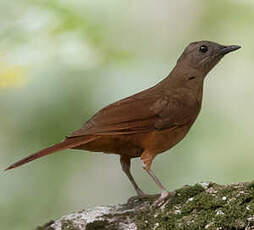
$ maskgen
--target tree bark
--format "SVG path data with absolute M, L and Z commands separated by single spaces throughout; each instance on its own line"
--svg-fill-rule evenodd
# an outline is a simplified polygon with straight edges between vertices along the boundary
M 175 195 L 169 199 L 160 207 L 152 205 L 156 198 L 130 198 L 127 203 L 113 206 L 109 206 L 97 207 L 72 213 L 64 216 L 41 227 L 37 227 L 37 230 L 98 230 L 102 229 L 119 230 L 134 230 L 138 229 L 155 230 L 171 229 L 176 230 L 194 230 L 198 229 L 219 230 L 247 230 L 254 229 L 254 182 L 248 183 L 241 183 L 229 185 L 220 185 L 209 182 L 204 182 L 191 186 L 185 186 L 175 191 Z

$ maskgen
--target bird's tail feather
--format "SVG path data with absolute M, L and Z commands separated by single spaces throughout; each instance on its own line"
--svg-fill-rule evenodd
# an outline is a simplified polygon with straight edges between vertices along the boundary
M 43 149 L 39 151 L 28 156 L 27 157 L 12 164 L 7 168 L 4 170 L 6 171 L 20 166 L 34 160 L 52 153 L 62 150 L 76 147 L 82 144 L 82 145 L 92 141 L 98 138 L 99 137 L 94 136 L 90 137 L 86 137 L 82 136 L 84 137 L 67 138 L 61 142 L 59 143 Z

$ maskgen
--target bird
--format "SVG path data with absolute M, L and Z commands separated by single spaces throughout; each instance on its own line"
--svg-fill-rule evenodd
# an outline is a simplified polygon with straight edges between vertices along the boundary
M 146 195 L 141 189 L 136 182 L 130 171 L 131 161 L 132 158 L 140 158 L 142 162 L 142 167 L 159 187 L 161 192 L 157 200 L 159 204 L 172 195 L 162 184 L 151 168 L 153 160 L 157 155 L 170 149 L 182 140 L 189 131 L 201 110 L 204 80 L 207 75 L 220 60 L 227 54 L 242 47 L 235 45 L 224 46 L 214 42 L 204 40 L 191 43 L 186 47 L 168 76 L 152 87 L 120 100 L 103 108 L 96 113 L 79 129 L 67 136 L 60 142 L 30 155 L 25 158 L 10 165 L 6 170 L 12 169 L 44 156 L 66 149 L 73 149 L 84 150 L 93 152 L 112 153 L 120 156 L 120 163 L 123 171 L 126 175 L 136 191 L 139 198 Z

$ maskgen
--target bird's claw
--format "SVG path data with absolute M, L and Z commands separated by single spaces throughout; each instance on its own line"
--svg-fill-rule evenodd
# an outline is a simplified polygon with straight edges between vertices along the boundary
M 144 194 L 131 197 L 128 199 L 127 203 L 131 203 L 135 202 L 151 200 L 153 201 L 152 206 L 152 207 L 156 208 L 157 207 L 162 207 L 160 206 L 164 205 L 170 201 L 173 196 L 174 198 L 175 192 L 172 192 L 164 191 L 159 194 Z
M 161 207 L 163 205 L 167 204 L 170 200 L 175 194 L 175 192 L 162 191 L 159 198 L 154 201 L 152 205 L 152 207 Z
M 140 201 L 151 200 L 157 199 L 160 195 L 161 194 L 140 194 L 142 195 L 133 196 L 129 198 L 127 202 L 129 203 L 130 202 Z

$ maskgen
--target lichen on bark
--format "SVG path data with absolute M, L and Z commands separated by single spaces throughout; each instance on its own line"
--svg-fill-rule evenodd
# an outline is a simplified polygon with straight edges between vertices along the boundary
M 219 230 L 244 230 L 254 229 L 254 183 L 241 183 L 229 185 L 220 185 L 209 182 L 205 182 L 190 186 L 185 186 L 175 191 L 175 195 L 169 199 L 160 207 L 154 207 L 152 204 L 155 198 L 145 198 L 141 199 L 135 198 L 130 199 L 126 204 L 112 206 L 98 207 L 92 209 L 84 210 L 64 216 L 41 227 L 37 227 L 37 230 L 97 230 L 101 229 L 120 230 L 134 230 L 138 229 L 157 230 L 171 229 L 178 230 L 194 230 L 198 229 Z

